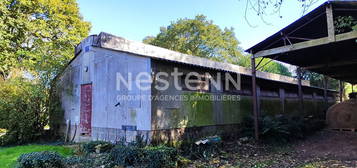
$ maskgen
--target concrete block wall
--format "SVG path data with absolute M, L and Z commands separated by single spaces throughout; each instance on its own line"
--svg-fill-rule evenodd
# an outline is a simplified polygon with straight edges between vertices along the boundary
M 235 136 L 240 136 L 241 125 L 245 117 L 252 116 L 251 79 L 249 76 L 242 75 L 241 78 L 242 87 L 240 93 L 212 90 L 208 92 L 180 91 L 172 87 L 165 91 L 159 91 L 152 87 L 152 96 L 169 95 L 239 95 L 240 101 L 184 101 L 178 102 L 156 101 L 152 101 L 152 119 L 153 141 L 173 141 L 183 139 L 194 139 L 203 136 L 234 133 Z M 300 102 L 298 96 L 298 86 L 294 84 L 279 83 L 274 81 L 270 81 L 258 79 L 258 85 L 260 85 L 258 93 L 259 97 L 260 115 L 272 115 L 283 114 L 303 117 L 314 116 L 324 118 L 326 107 L 324 102 L 322 89 L 303 86 L 303 90 L 305 95 L 304 102 L 305 107 L 303 113 L 299 109 Z M 207 69 L 176 63 L 167 63 L 157 60 L 152 60 L 153 73 L 164 72 L 172 72 L 174 67 L 178 68 L 180 72 L 189 72 L 194 71 L 200 73 L 208 72 L 215 75 L 217 71 L 211 69 Z M 329 92 L 329 106 L 336 102 L 335 92 Z M 170 86 L 172 85 L 172 78 L 169 78 Z M 156 84 L 154 80 L 153 86 Z

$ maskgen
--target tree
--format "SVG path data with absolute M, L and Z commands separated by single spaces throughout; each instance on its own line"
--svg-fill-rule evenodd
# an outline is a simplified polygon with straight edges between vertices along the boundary
M 311 86 L 313 86 L 322 88 L 326 87 L 324 85 L 325 76 L 324 75 L 309 71 L 305 70 L 302 69 L 301 74 L 302 72 L 302 79 L 310 81 Z M 339 81 L 335 79 L 329 78 L 328 79 L 328 89 L 338 90 L 339 88 Z
M 53 100 L 50 100 L 50 90 L 55 76 L 62 71 L 65 66 L 73 57 L 74 46 L 87 36 L 90 28 L 90 24 L 84 21 L 80 15 L 78 6 L 75 0 L 1 0 L 0 3 L 0 96 L 0 127 L 7 130 L 6 135 L 0 137 L 0 142 L 4 144 L 13 143 L 23 143 L 32 141 L 42 135 L 44 126 L 49 124 L 49 114 L 53 104 L 60 105 Z
M 249 12 L 251 11 L 261 18 L 261 20 L 265 22 L 264 18 L 267 14 L 270 15 L 277 15 L 281 18 L 283 17 L 280 12 L 281 11 L 281 7 L 286 3 L 286 0 L 245 0 L 245 18 L 248 24 L 251 25 L 249 21 L 248 17 L 250 14 Z M 294 0 L 301 4 L 302 14 L 306 13 L 306 12 L 310 7 L 310 6 L 319 1 L 320 0 Z
M 259 64 L 257 70 L 267 72 L 283 75 L 291 77 L 292 75 L 288 68 L 282 64 L 275 62 L 270 59 L 266 58 L 256 58 L 256 64 Z M 240 65 L 246 67 L 250 68 L 251 67 L 251 63 L 250 56 L 247 56 L 240 58 Z M 260 65 L 259 63 L 260 61 Z
M 154 37 L 152 36 L 148 36 L 144 38 L 143 42 L 149 44 L 169 49 L 187 54 L 206 58 L 217 61 L 230 63 L 248 67 L 250 67 L 250 60 L 249 55 L 244 55 L 239 47 L 239 43 L 234 34 L 233 28 L 226 28 L 222 30 L 218 25 L 213 24 L 213 21 L 207 20 L 206 16 L 198 15 L 193 19 L 179 19 L 175 22 L 172 22 L 169 26 L 160 28 L 160 33 Z M 291 75 L 286 67 L 276 62 L 273 62 L 267 66 L 262 70 L 265 71 L 287 75 Z
M 90 24 L 82 19 L 79 13 L 79 9 L 75 0 L 2 0 L 0 3 L 0 44 L 0 73 L 5 79 L 8 75 L 12 68 L 23 68 L 29 71 L 34 71 L 35 75 L 46 75 L 42 77 L 53 78 L 54 74 L 58 73 L 63 66 L 73 57 L 73 46 L 79 43 L 83 38 L 87 36 L 90 28 Z
M 209 58 L 218 61 L 234 63 L 238 62 L 237 58 L 242 57 L 242 55 L 238 47 L 239 42 L 234 35 L 233 29 L 231 27 L 230 29 L 226 28 L 223 30 L 216 25 L 206 19 L 206 17 L 202 15 L 198 15 L 193 19 L 180 19 L 167 27 L 162 27 L 159 34 L 155 37 L 146 37 L 143 42 L 165 48 L 192 55 Z

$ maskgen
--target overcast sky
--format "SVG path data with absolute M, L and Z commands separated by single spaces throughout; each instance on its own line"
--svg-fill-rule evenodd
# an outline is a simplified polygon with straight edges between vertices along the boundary
M 141 42 L 143 38 L 149 35 L 156 35 L 159 31 L 159 27 L 169 25 L 171 21 L 175 21 L 179 18 L 194 18 L 195 15 L 201 14 L 205 15 L 216 24 L 222 28 L 227 27 L 233 27 L 237 38 L 241 42 L 240 47 L 246 49 L 263 40 L 273 34 L 302 16 L 302 11 L 297 0 L 284 0 L 286 1 L 281 11 L 282 18 L 279 18 L 278 15 L 271 15 L 265 16 L 266 24 L 252 12 L 248 14 L 248 18 L 253 26 L 249 26 L 245 18 L 245 0 L 78 0 L 80 11 L 85 20 L 92 22 L 92 27 L 91 34 L 98 34 L 102 31 L 126 38 L 127 39 Z M 326 0 L 321 0 L 310 7 L 310 11 L 325 1 Z

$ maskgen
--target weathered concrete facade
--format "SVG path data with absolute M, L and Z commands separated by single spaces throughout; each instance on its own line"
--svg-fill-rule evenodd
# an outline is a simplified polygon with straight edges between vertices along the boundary
M 76 55 L 60 78 L 60 85 L 62 89 L 62 104 L 64 111 L 63 130 L 66 130 L 66 121 L 69 122 L 71 139 L 75 134 L 75 140 L 79 141 L 90 140 L 99 140 L 116 141 L 122 139 L 132 141 L 138 135 L 142 136 L 149 141 L 173 141 L 188 138 L 217 134 L 236 134 L 240 130 L 243 119 L 252 114 L 251 85 L 251 75 L 249 69 L 230 64 L 214 62 L 203 58 L 199 58 L 152 46 L 130 41 L 104 33 L 97 36 L 90 36 L 76 48 Z M 322 89 L 310 87 L 307 81 L 303 82 L 305 112 L 296 111 L 299 102 L 297 92 L 297 80 L 292 78 L 263 72 L 258 72 L 260 114 L 278 114 L 282 113 L 300 115 L 323 115 L 325 106 Z M 221 84 L 219 88 L 212 87 L 212 83 L 208 83 L 201 91 L 177 90 L 174 86 L 173 76 L 168 76 L 169 87 L 165 90 L 158 90 L 155 86 L 159 84 L 154 76 L 159 73 L 164 72 L 170 73 L 174 71 L 175 67 L 184 74 L 194 72 L 204 75 L 209 72 L 208 78 L 215 78 L 218 72 L 228 73 L 241 79 L 241 90 L 227 89 Z M 129 72 L 134 76 L 142 72 L 152 74 L 152 82 L 147 90 L 142 90 L 136 87 L 130 89 L 122 88 L 118 89 L 118 74 L 129 74 Z M 166 95 L 175 96 L 206 96 L 239 95 L 239 100 L 216 101 L 212 100 L 199 100 L 167 101 L 152 98 Z M 138 96 L 142 98 L 133 100 L 122 100 L 117 97 L 122 96 Z M 332 105 L 335 101 L 335 92 L 329 90 L 329 101 Z M 124 79 L 131 79 L 129 75 L 124 75 Z M 91 89 L 84 91 L 86 87 Z
M 235 91 L 221 89 L 217 90 L 213 86 L 211 90 L 203 92 L 185 91 L 176 90 L 172 85 L 166 91 L 159 91 L 153 87 L 157 84 L 153 81 L 152 96 L 173 95 L 184 95 L 188 96 L 197 95 L 203 96 L 208 95 L 212 96 L 233 95 L 239 95 L 239 101 L 234 101 L 230 100 L 222 101 L 198 100 L 174 101 L 169 102 L 158 100 L 152 100 L 152 121 L 153 139 L 159 141 L 168 141 L 220 134 L 229 135 L 239 135 L 241 125 L 244 119 L 252 115 L 251 78 L 249 75 L 241 74 L 241 91 Z M 304 112 L 299 111 L 299 101 L 297 85 L 267 80 L 263 79 L 258 80 L 259 91 L 258 93 L 260 109 L 260 115 L 270 115 L 285 114 L 295 116 L 317 116 L 323 119 L 325 114 L 325 106 L 323 89 L 304 86 Z M 160 60 L 152 60 L 152 70 L 154 73 L 167 72 L 172 72 L 175 66 L 183 72 L 197 72 L 201 74 L 208 72 L 213 75 L 220 71 L 190 66 L 178 63 L 170 63 Z M 329 92 L 329 102 L 328 106 L 335 104 L 335 92 Z M 172 77 L 168 80 L 172 83 Z
M 115 141 L 119 138 L 127 137 L 128 142 L 137 135 L 137 130 L 146 131 L 150 131 L 151 124 L 150 120 L 151 114 L 151 102 L 146 99 L 119 102 L 117 95 L 150 95 L 150 91 L 141 91 L 137 88 L 127 89 L 124 88 L 116 89 L 116 73 L 126 74 L 130 71 L 134 75 L 141 72 L 148 72 L 151 70 L 149 58 L 142 57 L 121 52 L 117 52 L 95 47 L 91 47 L 92 38 L 89 38 L 81 44 L 86 47 L 70 64 L 62 76 L 61 80 L 63 89 L 62 96 L 62 103 L 65 113 L 64 117 L 65 121 L 70 120 L 72 126 L 71 133 L 72 137 L 76 128 L 76 140 L 79 141 L 91 139 L 95 139 Z M 91 132 L 82 132 L 81 122 L 81 85 L 92 84 L 92 99 L 91 120 L 90 122 Z

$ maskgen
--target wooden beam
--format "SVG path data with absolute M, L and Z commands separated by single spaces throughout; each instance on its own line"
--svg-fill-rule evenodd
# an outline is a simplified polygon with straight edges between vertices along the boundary
M 348 72 L 350 73 L 342 73 L 344 74 L 338 73 L 334 73 L 327 76 L 329 76 L 333 78 L 343 78 L 350 79 L 354 78 L 357 79 L 357 74 L 352 72 Z
M 340 102 L 344 101 L 343 100 L 344 85 L 343 81 L 339 81 L 339 92 Z
M 274 55 L 279 54 L 295 51 L 318 46 L 329 44 L 330 42 L 328 37 L 323 37 L 325 38 L 321 38 L 313 40 L 297 43 L 291 45 L 279 47 L 271 49 L 263 50 L 256 53 L 254 55 L 255 58 L 260 57 L 265 57 Z M 336 35 L 336 39 L 335 42 L 339 42 L 353 39 L 357 39 L 357 31 L 353 31 L 351 32 L 345 33 Z
M 253 108 L 254 121 L 255 139 L 258 140 L 259 140 L 259 127 L 258 110 L 258 98 L 257 93 L 256 76 L 256 68 L 254 55 L 251 59 L 252 75 L 252 90 Z
M 326 110 L 328 107 L 328 77 L 326 76 L 324 76 L 324 99 Z
M 345 76 L 340 75 L 342 76 L 336 76 L 328 75 L 334 78 L 337 78 L 343 80 L 353 80 L 357 81 L 357 75 L 350 75 L 346 74 Z
M 282 111 L 285 115 L 285 92 L 284 88 L 279 88 L 279 95 Z
M 303 96 L 302 83 L 302 70 L 299 66 L 297 70 L 298 82 L 298 94 L 299 98 L 300 110 L 302 112 L 304 112 Z
M 327 4 L 329 5 L 326 5 L 326 14 L 327 22 L 328 38 L 329 42 L 334 42 L 336 39 L 335 34 L 335 30 L 333 14 L 333 9 L 331 4 Z
M 348 65 L 350 65 L 357 64 L 357 59 L 353 60 L 351 60 L 345 61 L 335 62 L 327 64 L 322 64 L 310 66 L 304 67 L 303 68 L 307 70 L 316 69 L 318 68 L 333 67 Z

